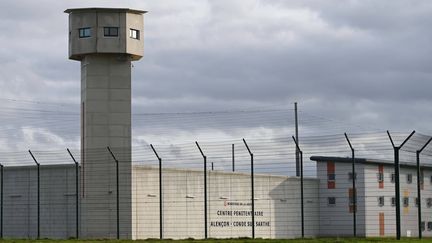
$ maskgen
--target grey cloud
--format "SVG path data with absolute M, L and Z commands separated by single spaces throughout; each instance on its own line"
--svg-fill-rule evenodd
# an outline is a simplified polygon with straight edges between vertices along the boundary
M 142 60 L 134 63 L 133 76 L 134 112 L 174 112 L 249 108 L 284 104 L 289 107 L 295 100 L 299 102 L 301 109 L 311 113 L 355 124 L 365 124 L 366 130 L 375 128 L 405 130 L 417 128 L 427 132 L 432 132 L 428 124 L 430 120 L 430 91 L 432 87 L 430 65 L 432 60 L 430 42 L 432 38 L 429 28 L 432 16 L 432 4 L 426 2 L 382 1 L 191 1 L 129 1 L 128 6 L 118 1 L 103 1 L 91 2 L 95 6 L 118 6 L 144 9 L 151 11 L 145 17 L 145 54 Z M 0 49 L 0 87 L 2 97 L 70 104 L 69 110 L 79 113 L 79 63 L 67 60 L 67 16 L 62 10 L 72 7 L 89 7 L 86 1 L 63 2 L 41 1 L 35 2 L 5 1 L 0 4 L 0 30 L 8 35 L 0 35 L 0 43 L 7 48 Z M 54 131 L 61 137 L 75 141 L 76 135 Z M 182 130 L 188 129 L 172 123 L 167 129 L 176 128 Z M 262 125 L 279 129 L 278 125 L 270 122 Z M 40 127 L 54 130 L 49 125 L 40 122 Z M 135 131 L 141 131 L 143 125 L 135 123 Z M 245 127 L 258 126 L 246 121 Z M 79 129 L 74 129 L 75 134 L 79 137 Z M 229 130 L 239 136 L 240 132 Z

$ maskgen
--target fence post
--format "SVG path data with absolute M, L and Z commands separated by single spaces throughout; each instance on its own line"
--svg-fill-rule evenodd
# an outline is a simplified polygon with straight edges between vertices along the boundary
M 236 148 L 234 146 L 236 145 L 232 144 L 232 172 L 235 172 L 235 152 L 234 148 Z
M 252 216 L 252 237 L 254 240 L 255 236 L 255 209 L 254 186 L 254 159 L 253 154 L 250 149 L 245 139 L 243 137 L 243 141 L 250 155 L 251 159 L 251 190 Z
M 75 164 L 75 189 L 76 193 L 75 200 L 76 220 L 76 237 L 78 240 L 79 236 L 79 164 L 74 157 L 68 148 L 67 147 L 67 151 Z
M 31 150 L 28 150 L 28 151 L 36 164 L 37 168 L 37 239 L 41 238 L 40 237 L 40 165 L 32 153 Z
M 294 136 L 292 137 L 296 146 L 296 148 L 299 152 L 300 159 L 299 160 L 300 164 L 299 162 L 300 181 L 301 193 L 301 234 L 303 239 L 304 237 L 304 196 L 304 187 L 303 168 L 303 153 L 299 146 L 298 142 L 297 141 Z
M 119 162 L 111 150 L 109 146 L 107 148 L 112 157 L 115 161 L 116 165 L 116 206 L 117 230 L 117 239 L 120 239 L 120 235 L 119 218 Z
M 4 165 L 0 163 L 1 182 L 0 195 L 0 231 L 0 238 L 3 239 L 3 217 L 4 199 Z
M 401 225 L 400 204 L 400 173 L 399 168 L 400 170 L 399 159 L 399 151 L 403 146 L 412 136 L 415 132 L 415 131 L 411 132 L 411 133 L 403 142 L 400 146 L 395 146 L 395 145 L 389 131 L 387 131 L 387 133 L 394 150 L 394 157 L 395 163 L 394 161 L 395 181 L 395 189 L 396 211 L 396 236 L 397 240 L 401 240 Z
M 352 201 L 353 207 L 353 236 L 356 237 L 357 235 L 356 215 L 357 209 L 357 201 L 356 184 L 355 179 L 356 181 L 355 162 L 355 151 L 346 133 L 344 133 L 346 140 L 351 150 L 352 154 L 352 197 L 353 203 Z
M 151 143 L 150 146 L 158 160 L 159 164 L 159 217 L 160 229 L 159 236 L 160 234 L 160 239 L 163 239 L 163 204 L 162 185 L 162 158 L 160 158 L 153 145 Z
M 300 157 L 300 152 L 298 148 L 299 147 L 298 126 L 298 113 L 297 102 L 295 102 L 294 105 L 295 124 L 295 140 L 297 145 L 296 148 L 296 176 L 300 176 L 300 160 L 299 155 Z
M 208 236 L 207 221 L 208 220 L 207 217 L 208 217 L 207 212 L 207 158 L 204 154 L 198 143 L 199 142 L 195 142 L 204 160 L 204 222 L 205 234 L 205 238 L 206 240 Z
M 418 210 L 418 235 L 420 240 L 422 237 L 422 233 L 421 224 L 422 220 L 421 209 L 421 183 L 420 176 L 421 178 L 420 163 L 420 154 L 428 145 L 432 140 L 432 136 L 423 146 L 422 148 L 416 151 L 416 157 L 417 177 L 417 190 Z

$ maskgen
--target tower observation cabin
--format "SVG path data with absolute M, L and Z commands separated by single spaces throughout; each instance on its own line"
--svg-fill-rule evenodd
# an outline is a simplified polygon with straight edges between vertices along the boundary
M 126 54 L 130 56 L 132 60 L 138 60 L 142 57 L 144 44 L 143 35 L 143 15 L 146 11 L 123 8 L 77 8 L 75 9 L 68 9 L 64 12 L 69 14 L 69 58 L 75 60 L 82 60 L 85 55 L 94 54 L 105 54 L 109 53 Z

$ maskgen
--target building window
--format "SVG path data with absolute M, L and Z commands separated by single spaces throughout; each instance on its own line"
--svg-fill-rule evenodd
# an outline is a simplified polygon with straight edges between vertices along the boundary
M 335 206 L 336 204 L 336 198 L 334 197 L 328 197 L 328 206 Z
M 89 27 L 85 27 L 87 28 L 80 28 L 79 31 L 79 38 L 86 38 L 91 36 L 91 28 Z
M 378 180 L 378 185 L 379 189 L 383 189 L 384 187 L 384 167 L 383 165 L 379 165 L 378 168 L 377 178 Z
M 408 197 L 404 197 L 404 207 L 408 207 L 409 205 L 409 198 Z
M 423 170 L 421 170 L 420 175 L 420 186 L 421 190 L 424 190 L 424 174 Z
M 384 174 L 383 173 L 379 173 L 377 174 L 378 182 L 383 182 L 384 180 Z
M 432 184 L 432 175 L 430 178 L 430 184 Z
M 393 208 L 396 204 L 396 200 L 395 197 L 392 197 L 391 200 L 391 205 Z
M 384 218 L 385 214 L 383 212 L 379 212 L 379 236 L 385 236 L 385 216 Z
M 426 200 L 426 204 L 427 208 L 431 208 L 432 206 L 432 198 L 427 198 Z
M 349 188 L 349 203 L 350 205 L 354 205 L 356 202 L 356 191 L 351 188 Z
M 417 208 L 419 205 L 419 201 L 417 197 L 415 199 L 415 204 Z
M 104 36 L 109 37 L 117 37 L 118 35 L 118 27 L 104 27 Z
M 136 39 L 139 40 L 140 38 L 140 31 L 135 29 L 130 29 L 129 34 L 130 34 L 130 38 Z
M 395 183 L 395 175 L 393 172 L 391 175 L 391 183 Z
M 420 225 L 421 229 L 421 231 L 425 231 L 425 223 L 423 220 Z
M 349 172 L 348 175 L 350 181 L 352 181 L 354 177 L 355 181 L 356 179 L 357 181 L 357 172 L 356 174 L 355 172 L 353 177 L 353 173 L 351 172 Z
M 349 188 L 349 212 L 352 213 L 356 211 L 356 190 L 352 189 L 354 188 Z
M 428 231 L 432 231 L 432 222 L 428 222 L 427 227 Z
M 407 184 L 411 184 L 412 182 L 412 174 L 407 174 Z
M 327 162 L 327 188 L 330 189 L 334 189 L 336 188 L 335 175 L 335 163 L 333 162 Z
M 382 207 L 382 205 L 383 207 L 385 202 L 384 201 L 384 196 L 380 196 L 379 198 L 378 196 L 378 206 Z

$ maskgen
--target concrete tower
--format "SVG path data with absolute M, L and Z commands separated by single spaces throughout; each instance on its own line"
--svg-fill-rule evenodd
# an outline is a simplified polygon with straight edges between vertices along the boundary
M 91 238 L 115 238 L 118 231 L 121 238 L 132 238 L 132 197 L 131 174 L 131 61 L 139 60 L 143 54 L 143 15 L 146 11 L 120 8 L 82 8 L 80 9 L 68 9 L 64 12 L 69 14 L 69 59 L 81 61 L 81 147 L 81 236 Z M 109 145 L 119 162 L 119 223 L 120 227 L 117 231 L 116 176 L 116 164 L 107 150 Z

